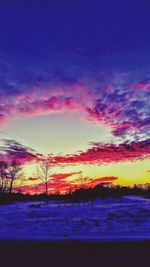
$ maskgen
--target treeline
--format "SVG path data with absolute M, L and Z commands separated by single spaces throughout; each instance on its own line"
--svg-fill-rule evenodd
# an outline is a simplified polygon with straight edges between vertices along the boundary
M 101 185 L 98 185 L 93 188 L 87 188 L 89 189 L 83 188 L 83 187 L 79 189 L 68 193 L 64 195 L 60 194 L 54 194 L 46 195 L 45 193 L 41 194 L 37 194 L 33 195 L 17 193 L 11 193 L 1 192 L 0 195 L 0 204 L 6 204 L 11 202 L 20 201 L 45 201 L 47 202 L 51 200 L 56 201 L 60 201 L 66 204 L 69 203 L 74 203 L 72 204 L 79 203 L 77 204 L 83 203 L 87 204 L 92 203 L 94 203 L 94 200 L 98 198 L 115 197 L 119 197 L 133 195 L 139 196 L 150 197 L 150 184 L 142 185 L 135 185 L 132 187 L 122 186 L 116 185 L 118 186 L 111 186 L 111 187 L 100 184 Z
M 64 196 L 64 198 L 72 200 L 81 202 L 85 202 L 92 201 L 97 198 L 114 197 L 119 197 L 131 195 L 141 196 L 150 197 L 150 185 L 148 186 L 141 186 L 135 185 L 132 187 L 122 186 L 116 185 L 118 186 L 114 186 L 108 187 L 110 186 L 104 186 L 100 184 L 101 185 L 98 185 L 93 188 L 89 188 L 87 189 L 81 188 L 71 193 Z

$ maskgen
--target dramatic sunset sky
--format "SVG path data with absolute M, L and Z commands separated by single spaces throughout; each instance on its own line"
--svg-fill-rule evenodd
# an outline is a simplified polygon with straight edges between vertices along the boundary
M 128 185 L 147 183 L 150 181 L 150 56 L 150 2 L 145 0 L 128 1 L 106 0 L 79 0 L 66 1 L 53 0 L 51 1 L 32 1 L 28 4 L 20 4 L 16 1 L 11 4 L 6 2 L 0 5 L 0 134 L 1 160 L 17 159 L 23 164 L 24 178 L 17 183 L 24 191 L 29 192 L 33 191 L 36 185 L 41 183 L 35 176 L 35 163 L 38 158 L 48 156 L 53 157 L 52 178 L 50 190 L 66 190 L 80 183 L 81 175 L 92 185 L 102 182 L 111 182 L 115 184 Z

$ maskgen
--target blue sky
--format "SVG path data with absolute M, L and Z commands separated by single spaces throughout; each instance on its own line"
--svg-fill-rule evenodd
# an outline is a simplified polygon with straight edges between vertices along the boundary
M 0 52 L 2 58 L 14 66 L 14 71 L 11 75 L 19 79 L 23 79 L 29 82 L 31 78 L 30 75 L 35 75 L 39 72 L 45 76 L 54 75 L 57 73 L 67 79 L 75 79 L 79 77 L 96 74 L 97 70 L 106 69 L 107 71 L 122 70 L 138 71 L 146 68 L 149 64 L 148 58 L 149 54 L 150 31 L 149 26 L 149 14 L 150 4 L 146 1 L 124 1 L 123 3 L 119 1 L 86 1 L 81 1 L 45 1 L 35 5 L 34 1 L 29 4 L 16 5 L 6 4 L 0 11 L 0 29 L 1 33 Z

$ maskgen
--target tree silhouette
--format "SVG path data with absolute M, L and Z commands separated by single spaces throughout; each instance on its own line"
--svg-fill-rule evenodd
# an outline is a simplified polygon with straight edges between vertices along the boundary
M 45 187 L 45 194 L 48 195 L 48 185 L 51 179 L 51 163 L 49 159 L 47 158 L 43 160 L 41 161 L 43 162 L 38 163 L 36 167 L 36 174 L 37 178 L 39 178 L 41 180 Z
M 6 188 L 6 172 L 8 165 L 6 162 L 2 161 L 0 163 L 0 190 L 1 192 L 5 192 Z
M 1 192 L 6 193 L 11 193 L 13 189 L 14 181 L 22 176 L 21 174 L 21 170 L 22 168 L 20 164 L 15 160 L 14 160 L 9 163 L 10 162 L 1 161 L 0 164 L 0 188 Z
M 13 186 L 15 179 L 19 179 L 20 177 L 21 172 L 22 168 L 18 163 L 16 160 L 13 160 L 10 164 L 9 166 L 8 164 L 8 176 L 10 180 L 9 189 L 9 193 L 11 193 L 13 188 Z

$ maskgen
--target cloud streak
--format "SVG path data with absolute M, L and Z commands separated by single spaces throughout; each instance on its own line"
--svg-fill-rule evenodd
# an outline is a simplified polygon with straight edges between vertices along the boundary
M 122 162 L 127 161 L 132 161 L 148 159 L 150 158 L 150 138 L 142 141 L 136 142 L 126 142 L 118 144 L 105 144 L 97 142 L 95 143 L 93 142 L 88 150 L 81 152 L 73 154 L 59 155 L 48 155 L 51 166 L 68 165 L 84 164 L 97 165 L 101 165 L 105 164 Z M 3 140 L 3 144 L 0 148 L 1 149 L 0 160 L 8 162 L 15 160 L 19 163 L 23 165 L 23 164 L 27 164 L 33 162 L 40 162 L 45 160 L 45 155 L 39 154 L 31 148 L 23 145 L 13 140 Z M 55 174 L 52 179 L 62 180 L 73 175 L 79 174 L 81 172 L 74 172 L 67 174 Z
M 0 156 L 0 160 L 3 161 L 9 162 L 10 161 L 17 161 L 17 163 L 23 165 L 29 163 L 30 163 L 37 160 L 39 156 L 34 150 L 29 147 L 23 145 L 13 140 L 4 139 L 2 140 L 3 145 L 0 146 L 1 153 Z
M 56 164 L 93 164 L 91 165 L 97 164 L 99 165 L 107 163 L 116 163 L 126 161 L 131 161 L 149 159 L 150 157 L 150 139 L 145 140 L 137 142 L 124 143 L 118 144 L 111 144 L 93 143 L 93 146 L 86 151 L 85 152 L 77 153 L 72 155 L 60 156 L 55 156 L 54 160 Z

